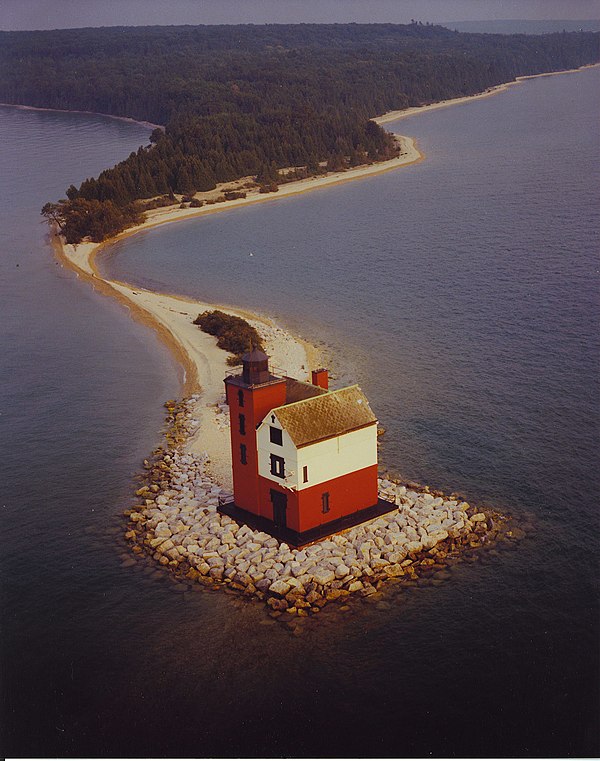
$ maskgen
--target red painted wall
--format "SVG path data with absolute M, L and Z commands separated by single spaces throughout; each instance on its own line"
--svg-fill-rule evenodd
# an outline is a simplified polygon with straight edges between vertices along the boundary
M 341 477 L 298 491 L 298 504 L 299 524 L 296 530 L 303 532 L 314 527 L 337 519 L 376 504 L 378 500 L 377 465 L 373 465 Z M 329 492 L 329 512 L 322 513 L 322 496 L 324 492 Z
M 256 515 L 261 515 L 259 492 L 258 462 L 256 436 L 256 428 L 270 410 L 285 403 L 286 399 L 286 384 L 284 379 L 276 383 L 248 388 L 225 381 L 226 396 L 230 411 L 230 428 L 233 474 L 234 498 L 236 505 Z M 245 465 L 240 462 L 240 444 L 246 444 L 247 461 Z M 241 434 L 239 428 L 239 414 L 245 415 L 245 434 Z M 244 406 L 239 406 L 238 390 L 243 392 Z
M 275 489 L 287 495 L 287 527 L 299 532 L 303 532 L 320 525 L 353 513 L 376 504 L 378 499 L 377 464 L 309 488 L 298 491 L 287 489 L 269 479 L 259 476 L 258 511 L 251 511 L 273 521 L 273 510 L 270 498 L 270 490 Z M 322 495 L 325 491 L 329 493 L 329 513 L 322 513 Z

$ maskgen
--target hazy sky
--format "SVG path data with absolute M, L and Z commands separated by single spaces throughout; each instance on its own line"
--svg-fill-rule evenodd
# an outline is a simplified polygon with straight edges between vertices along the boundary
M 0 30 L 68 28 L 90 26 L 134 25 L 151 24 L 165 25 L 174 24 L 342 22 L 385 22 L 406 23 L 413 19 L 432 22 L 495 19 L 600 19 L 600 0 L 0 0 Z

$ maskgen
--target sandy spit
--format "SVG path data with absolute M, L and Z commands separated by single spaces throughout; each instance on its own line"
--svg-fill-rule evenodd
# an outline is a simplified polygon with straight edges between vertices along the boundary
M 231 457 L 228 432 L 228 420 L 222 407 L 224 400 L 224 379 L 233 369 L 227 365 L 228 354 L 217 347 L 215 338 L 201 331 L 193 322 L 200 312 L 217 308 L 242 317 L 252 323 L 262 336 L 273 367 L 294 377 L 306 379 L 319 362 L 318 350 L 299 338 L 295 338 L 267 318 L 246 311 L 164 293 L 158 293 L 102 277 L 96 266 L 95 258 L 106 244 L 85 243 L 75 246 L 66 244 L 54 233 L 52 243 L 57 259 L 100 292 L 116 299 L 128 309 L 133 318 L 153 329 L 161 341 L 168 347 L 181 369 L 181 382 L 184 396 L 201 394 L 191 405 L 193 415 L 199 422 L 198 432 L 186 443 L 185 451 L 195 454 L 208 453 L 210 460 L 207 473 L 223 486 L 231 489 Z

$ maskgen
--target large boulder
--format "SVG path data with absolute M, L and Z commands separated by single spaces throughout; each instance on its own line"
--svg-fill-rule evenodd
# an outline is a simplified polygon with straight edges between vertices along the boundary
M 290 585 L 286 582 L 280 579 L 278 579 L 272 583 L 269 588 L 269 592 L 282 596 L 282 597 L 286 595 L 290 589 Z
M 313 573 L 313 577 L 315 582 L 321 586 L 325 586 L 335 580 L 335 575 L 334 571 L 326 568 L 321 567 L 317 567 Z
M 350 574 L 350 570 L 345 564 L 341 563 L 335 569 L 335 576 L 339 579 L 344 578 Z
M 359 591 L 364 588 L 363 587 L 363 583 L 359 580 L 354 580 L 349 584 L 348 589 L 349 592 L 355 592 Z
M 385 572 L 389 577 L 396 577 L 404 575 L 404 569 L 401 565 L 396 563 L 397 564 L 391 564 L 386 567 Z
M 160 537 L 165 538 L 171 537 L 172 533 L 171 530 L 166 522 L 162 521 L 163 522 L 158 523 L 154 531 L 156 537 Z

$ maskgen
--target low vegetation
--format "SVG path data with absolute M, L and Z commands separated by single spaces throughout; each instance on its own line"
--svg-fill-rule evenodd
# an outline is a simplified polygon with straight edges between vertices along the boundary
M 243 355 L 254 348 L 263 349 L 260 336 L 254 327 L 242 318 L 227 314 L 219 310 L 203 312 L 194 320 L 194 324 L 198 325 L 203 331 L 218 338 L 217 344 L 219 348 L 232 353 L 234 356 L 227 359 L 230 366 L 239 364 Z

